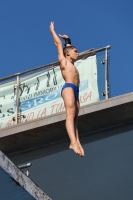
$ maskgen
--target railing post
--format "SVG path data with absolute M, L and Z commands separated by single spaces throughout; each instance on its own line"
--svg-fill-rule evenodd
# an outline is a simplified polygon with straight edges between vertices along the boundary
M 17 79 L 16 90 L 16 108 L 15 119 L 17 125 L 19 122 L 19 88 L 20 80 L 19 75 L 17 75 Z
M 108 99 L 108 50 L 106 47 L 105 52 L 105 91 L 106 99 Z

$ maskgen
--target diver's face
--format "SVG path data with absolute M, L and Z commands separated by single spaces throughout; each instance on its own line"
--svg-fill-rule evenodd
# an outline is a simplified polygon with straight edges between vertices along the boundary
M 73 49 L 69 52 L 71 59 L 75 60 L 73 61 L 77 60 L 79 53 L 78 55 L 78 50 L 75 48 Z

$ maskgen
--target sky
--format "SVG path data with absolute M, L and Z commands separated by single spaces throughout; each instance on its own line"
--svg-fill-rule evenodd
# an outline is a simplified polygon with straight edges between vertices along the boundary
M 57 51 L 52 39 L 49 29 L 50 22 L 54 20 L 55 26 L 55 32 L 62 34 L 66 34 L 71 38 L 73 46 L 77 46 L 79 53 L 92 48 L 97 49 L 111 44 L 111 49 L 109 50 L 110 60 L 110 71 L 111 97 L 113 97 L 127 93 L 132 92 L 133 90 L 132 78 L 133 72 L 133 58 L 132 54 L 133 48 L 133 0 L 93 0 L 95 1 L 87 0 L 66 0 L 68 1 L 57 0 L 4 0 L 0 2 L 0 78 L 5 77 L 20 72 L 57 61 Z

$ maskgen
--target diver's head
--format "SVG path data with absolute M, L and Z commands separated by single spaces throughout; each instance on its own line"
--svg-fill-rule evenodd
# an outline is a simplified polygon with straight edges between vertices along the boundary
M 79 53 L 78 55 L 78 51 L 76 47 L 72 46 L 68 46 L 63 48 L 63 53 L 66 58 L 69 57 L 71 57 L 69 58 L 73 60 L 71 61 L 76 61 L 78 57 Z

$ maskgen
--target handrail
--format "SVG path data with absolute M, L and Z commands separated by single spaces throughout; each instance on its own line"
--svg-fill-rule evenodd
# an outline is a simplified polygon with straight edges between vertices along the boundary
M 51 66 L 53 66 L 47 70 L 55 68 L 58 64 L 59 66 L 59 62 L 54 62 L 52 63 L 45 65 L 34 68 L 23 72 L 17 73 L 13 75 L 8 76 L 4 78 L 2 78 L 1 77 L 0 82 L 3 81 L 8 80 L 6 79 L 14 78 L 14 77 L 22 75 L 35 71 L 45 68 L 47 68 Z M 86 51 L 79 53 L 79 60 L 82 56 L 86 55 L 90 55 L 103 51 L 107 49 L 110 49 L 111 47 L 109 44 L 108 46 L 101 48 L 95 50 L 95 49 L 86 50 Z

